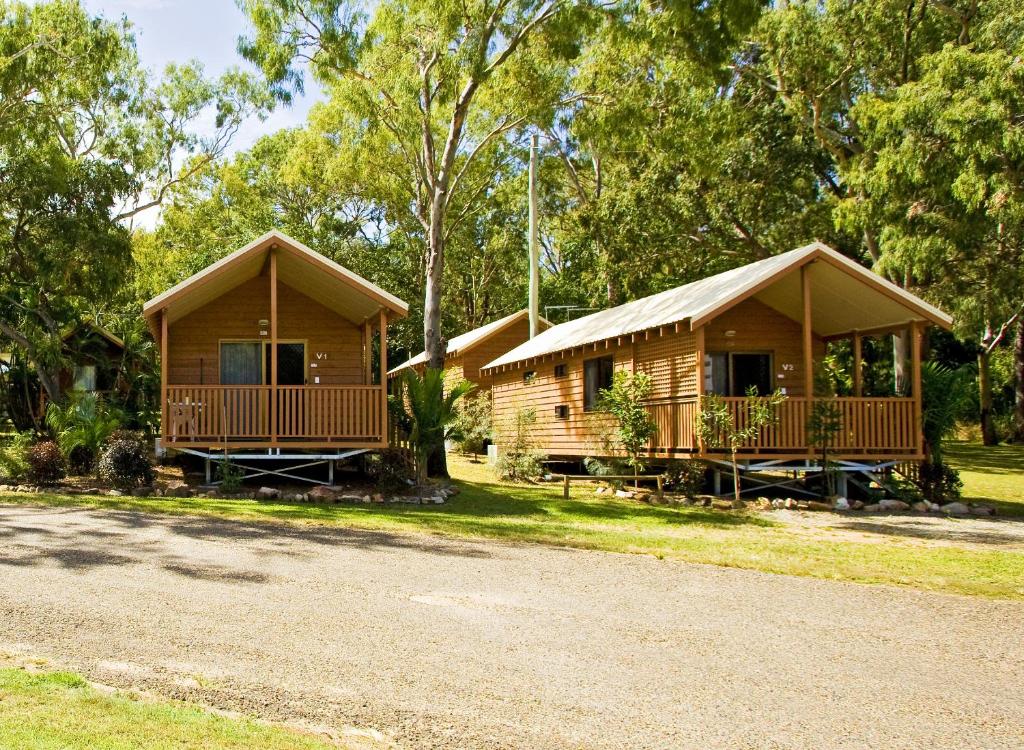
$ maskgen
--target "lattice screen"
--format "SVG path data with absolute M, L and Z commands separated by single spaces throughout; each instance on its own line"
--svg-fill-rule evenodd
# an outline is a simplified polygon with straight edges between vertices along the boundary
M 672 397 L 695 395 L 697 391 L 696 338 L 693 333 L 670 334 L 637 343 L 636 356 L 636 370 L 651 376 L 653 383 L 652 398 L 658 399 Z

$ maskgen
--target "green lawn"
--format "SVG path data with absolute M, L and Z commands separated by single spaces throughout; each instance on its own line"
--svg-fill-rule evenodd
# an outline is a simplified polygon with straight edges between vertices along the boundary
M 307 735 L 247 719 L 231 718 L 180 702 L 141 700 L 122 693 L 106 694 L 93 688 L 77 675 L 63 672 L 35 673 L 15 668 L 0 668 L 0 747 L 39 750 L 127 750 L 137 748 L 153 750 L 196 748 L 223 750 L 259 747 L 263 750 L 324 750 L 334 746 Z
M 878 535 L 866 540 L 843 538 L 824 530 L 795 529 L 776 522 L 767 514 L 724 512 L 709 509 L 657 507 L 595 496 L 588 484 L 574 484 L 571 500 L 562 500 L 561 485 L 513 486 L 497 482 L 488 466 L 453 456 L 451 470 L 463 492 L 442 506 L 322 505 L 242 500 L 16 495 L 0 499 L 5 501 L 104 507 L 167 513 L 209 515 L 249 522 L 286 522 L 402 532 L 412 531 L 558 545 L 630 553 L 642 553 L 686 561 L 837 580 L 905 585 L 923 589 L 1024 600 L 1024 552 L 1004 549 L 930 545 L 911 538 Z M 975 468 L 965 473 L 966 495 L 998 502 L 1001 508 L 1020 508 L 1022 500 L 1017 462 L 1024 462 L 1024 450 L 1015 447 L 996 454 L 976 449 L 988 462 L 983 464 L 970 445 L 950 451 L 959 460 L 975 462 Z
M 973 502 L 985 502 L 995 506 L 1001 515 L 1024 516 L 1024 445 L 1003 445 L 987 447 L 977 443 L 950 443 L 945 449 L 946 459 L 959 470 L 964 483 L 963 497 Z

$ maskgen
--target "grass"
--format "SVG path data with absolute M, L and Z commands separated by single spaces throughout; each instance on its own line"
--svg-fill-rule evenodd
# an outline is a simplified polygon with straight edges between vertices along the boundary
M 0 500 L 212 516 L 248 522 L 287 522 L 395 532 L 417 532 L 548 544 L 625 553 L 641 553 L 685 561 L 836 580 L 903 585 L 928 590 L 1024 600 L 1024 551 L 929 544 L 911 538 L 877 535 L 861 540 L 821 530 L 799 529 L 783 525 L 762 514 L 644 505 L 596 496 L 587 484 L 574 484 L 571 499 L 563 500 L 560 485 L 514 486 L 496 482 L 489 467 L 453 456 L 450 467 L 463 492 L 442 506 L 364 505 L 323 505 L 243 500 L 22 495 L 9 496 Z M 1024 450 L 1015 448 L 999 454 L 968 446 L 954 446 L 949 456 L 970 465 L 965 472 L 965 497 L 984 499 L 1005 508 L 1024 510 L 1019 468 L 1024 461 Z
M 36 673 L 17 668 L 0 668 L 0 747 L 42 750 L 108 750 L 194 748 L 225 750 L 258 747 L 264 750 L 325 750 L 331 746 L 309 735 L 247 719 L 216 714 L 186 703 L 143 700 L 124 693 L 107 694 L 89 686 L 80 676 L 65 672 Z
M 962 497 L 973 502 L 983 502 L 993 505 L 1001 515 L 1023 517 L 1024 513 L 1024 445 L 1003 445 L 987 447 L 977 443 L 955 442 L 944 448 L 946 460 L 959 470 L 964 484 Z

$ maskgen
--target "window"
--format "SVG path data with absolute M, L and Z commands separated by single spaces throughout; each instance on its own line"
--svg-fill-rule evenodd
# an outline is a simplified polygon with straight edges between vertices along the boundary
M 523 383 L 528 385 L 533 382 L 536 378 L 536 372 L 531 370 L 524 372 L 523 377 Z
M 555 405 L 555 415 L 556 419 L 564 420 L 568 419 L 569 413 L 569 407 L 563 404 L 561 405 Z
M 562 378 L 566 377 L 567 373 L 567 367 L 565 363 L 555 365 L 554 370 L 554 377 L 558 378 Z
M 258 341 L 250 342 L 222 342 L 220 346 L 220 385 L 262 385 L 262 377 L 261 356 L 262 344 Z
M 731 353 L 709 353 L 705 358 L 705 390 L 709 393 L 726 396 L 745 396 L 748 389 L 752 386 L 756 388 L 759 395 L 768 395 L 774 390 L 772 379 L 772 355 L 768 353 L 751 353 L 733 352 Z
M 613 360 L 611 356 L 584 360 L 584 411 L 591 411 L 597 408 L 600 396 L 600 391 L 611 387 L 613 376 Z
M 74 380 L 73 389 L 78 391 L 93 392 L 97 390 L 96 381 L 96 365 L 79 365 L 74 367 Z

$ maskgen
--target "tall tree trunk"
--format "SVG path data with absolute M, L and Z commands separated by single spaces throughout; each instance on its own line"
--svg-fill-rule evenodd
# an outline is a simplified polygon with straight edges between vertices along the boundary
M 1024 442 L 1024 317 L 1017 322 L 1014 346 L 1015 405 L 1014 412 L 1014 433 L 1013 437 L 1015 442 Z
M 444 262 L 444 247 L 443 224 L 446 197 L 442 191 L 436 191 L 431 203 L 428 239 L 428 247 L 424 309 L 424 342 L 428 368 L 443 370 L 445 360 L 446 348 L 441 329 L 441 311 L 442 281 Z M 443 443 L 431 450 L 428 457 L 426 471 L 433 476 L 449 477 Z
M 983 347 L 978 353 L 978 378 L 980 413 L 980 420 L 983 444 L 987 446 L 993 446 L 998 442 L 992 415 L 992 391 L 990 367 L 990 353 Z

